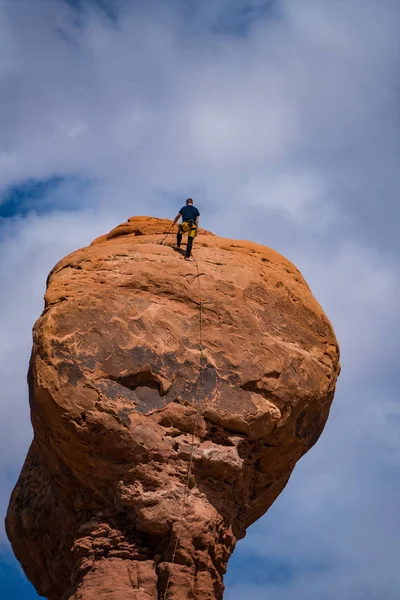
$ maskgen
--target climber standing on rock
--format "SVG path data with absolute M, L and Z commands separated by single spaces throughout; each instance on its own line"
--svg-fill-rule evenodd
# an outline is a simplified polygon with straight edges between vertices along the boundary
M 173 225 L 182 217 L 182 222 L 179 226 L 177 237 L 177 241 L 176 248 L 179 249 L 181 245 L 183 233 L 187 233 L 188 237 L 186 253 L 185 259 L 188 261 L 193 261 L 191 254 L 194 238 L 196 237 L 198 228 L 198 223 L 200 215 L 199 211 L 193 204 L 193 199 L 187 198 L 185 206 L 181 208 L 174 220 Z

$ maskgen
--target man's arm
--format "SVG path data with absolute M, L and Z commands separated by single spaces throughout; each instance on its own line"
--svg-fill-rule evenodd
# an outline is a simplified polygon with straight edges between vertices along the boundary
M 173 225 L 177 224 L 176 223 L 180 218 L 182 216 L 180 212 L 179 212 L 175 218 L 173 222 Z
M 197 214 L 198 212 L 196 219 L 196 227 L 198 228 L 199 219 L 200 215 L 199 211 L 197 209 Z

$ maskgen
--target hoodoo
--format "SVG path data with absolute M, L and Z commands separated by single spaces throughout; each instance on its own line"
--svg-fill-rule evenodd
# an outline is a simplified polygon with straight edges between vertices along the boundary
M 145 217 L 135 217 L 60 261 L 49 274 L 43 314 L 36 323 L 29 374 L 30 401 L 34 438 L 10 503 L 6 526 L 15 553 L 38 593 L 52 600 L 220 600 L 223 595 L 223 575 L 236 541 L 244 536 L 247 527 L 267 511 L 285 486 L 297 460 L 316 442 L 325 425 L 339 372 L 339 351 L 333 329 L 299 271 L 279 253 L 254 243 L 224 239 L 199 229 L 192 264 L 169 245 L 159 243 L 171 228 L 171 221 Z

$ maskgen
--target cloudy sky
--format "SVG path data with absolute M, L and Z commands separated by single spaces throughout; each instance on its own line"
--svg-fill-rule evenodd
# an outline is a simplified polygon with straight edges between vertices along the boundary
M 343 368 L 330 420 L 318 444 L 298 465 L 286 489 L 266 516 L 254 525 L 234 553 L 226 579 L 226 600 L 397 600 L 400 596 L 400 477 L 400 406 L 398 396 L 399 288 L 400 74 L 400 0 L 0 0 L 0 428 L 0 511 L 3 515 L 32 437 L 27 400 L 26 377 L 32 325 L 41 312 L 47 271 L 62 257 L 136 213 L 173 218 L 187 196 L 192 195 L 200 209 L 202 225 L 220 235 L 254 240 L 281 251 L 301 270 L 334 325 L 341 347 Z M 17 565 L 1 525 L 0 534 L 0 597 L 29 600 L 38 597 Z

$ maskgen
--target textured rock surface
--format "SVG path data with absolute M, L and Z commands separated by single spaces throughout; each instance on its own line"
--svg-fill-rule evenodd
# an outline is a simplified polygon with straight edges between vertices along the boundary
M 327 419 L 339 369 L 337 343 L 331 326 L 298 270 L 277 252 L 252 243 L 222 239 L 203 231 L 194 244 L 199 270 L 169 246 L 158 244 L 172 223 L 166 220 L 136 217 L 60 261 L 49 275 L 44 312 L 36 324 L 29 376 L 31 410 L 35 437 L 10 503 L 6 527 L 16 555 L 39 593 L 53 600 L 150 600 L 163 598 L 177 534 L 177 551 L 167 598 L 209 600 L 222 599 L 225 567 L 237 540 L 245 535 L 245 528 L 265 513 L 284 487 L 297 460 L 317 441 Z M 200 366 L 199 323 L 201 301 L 203 308 L 203 396 L 199 404 Z M 182 505 L 193 441 L 194 451 L 184 515 Z

